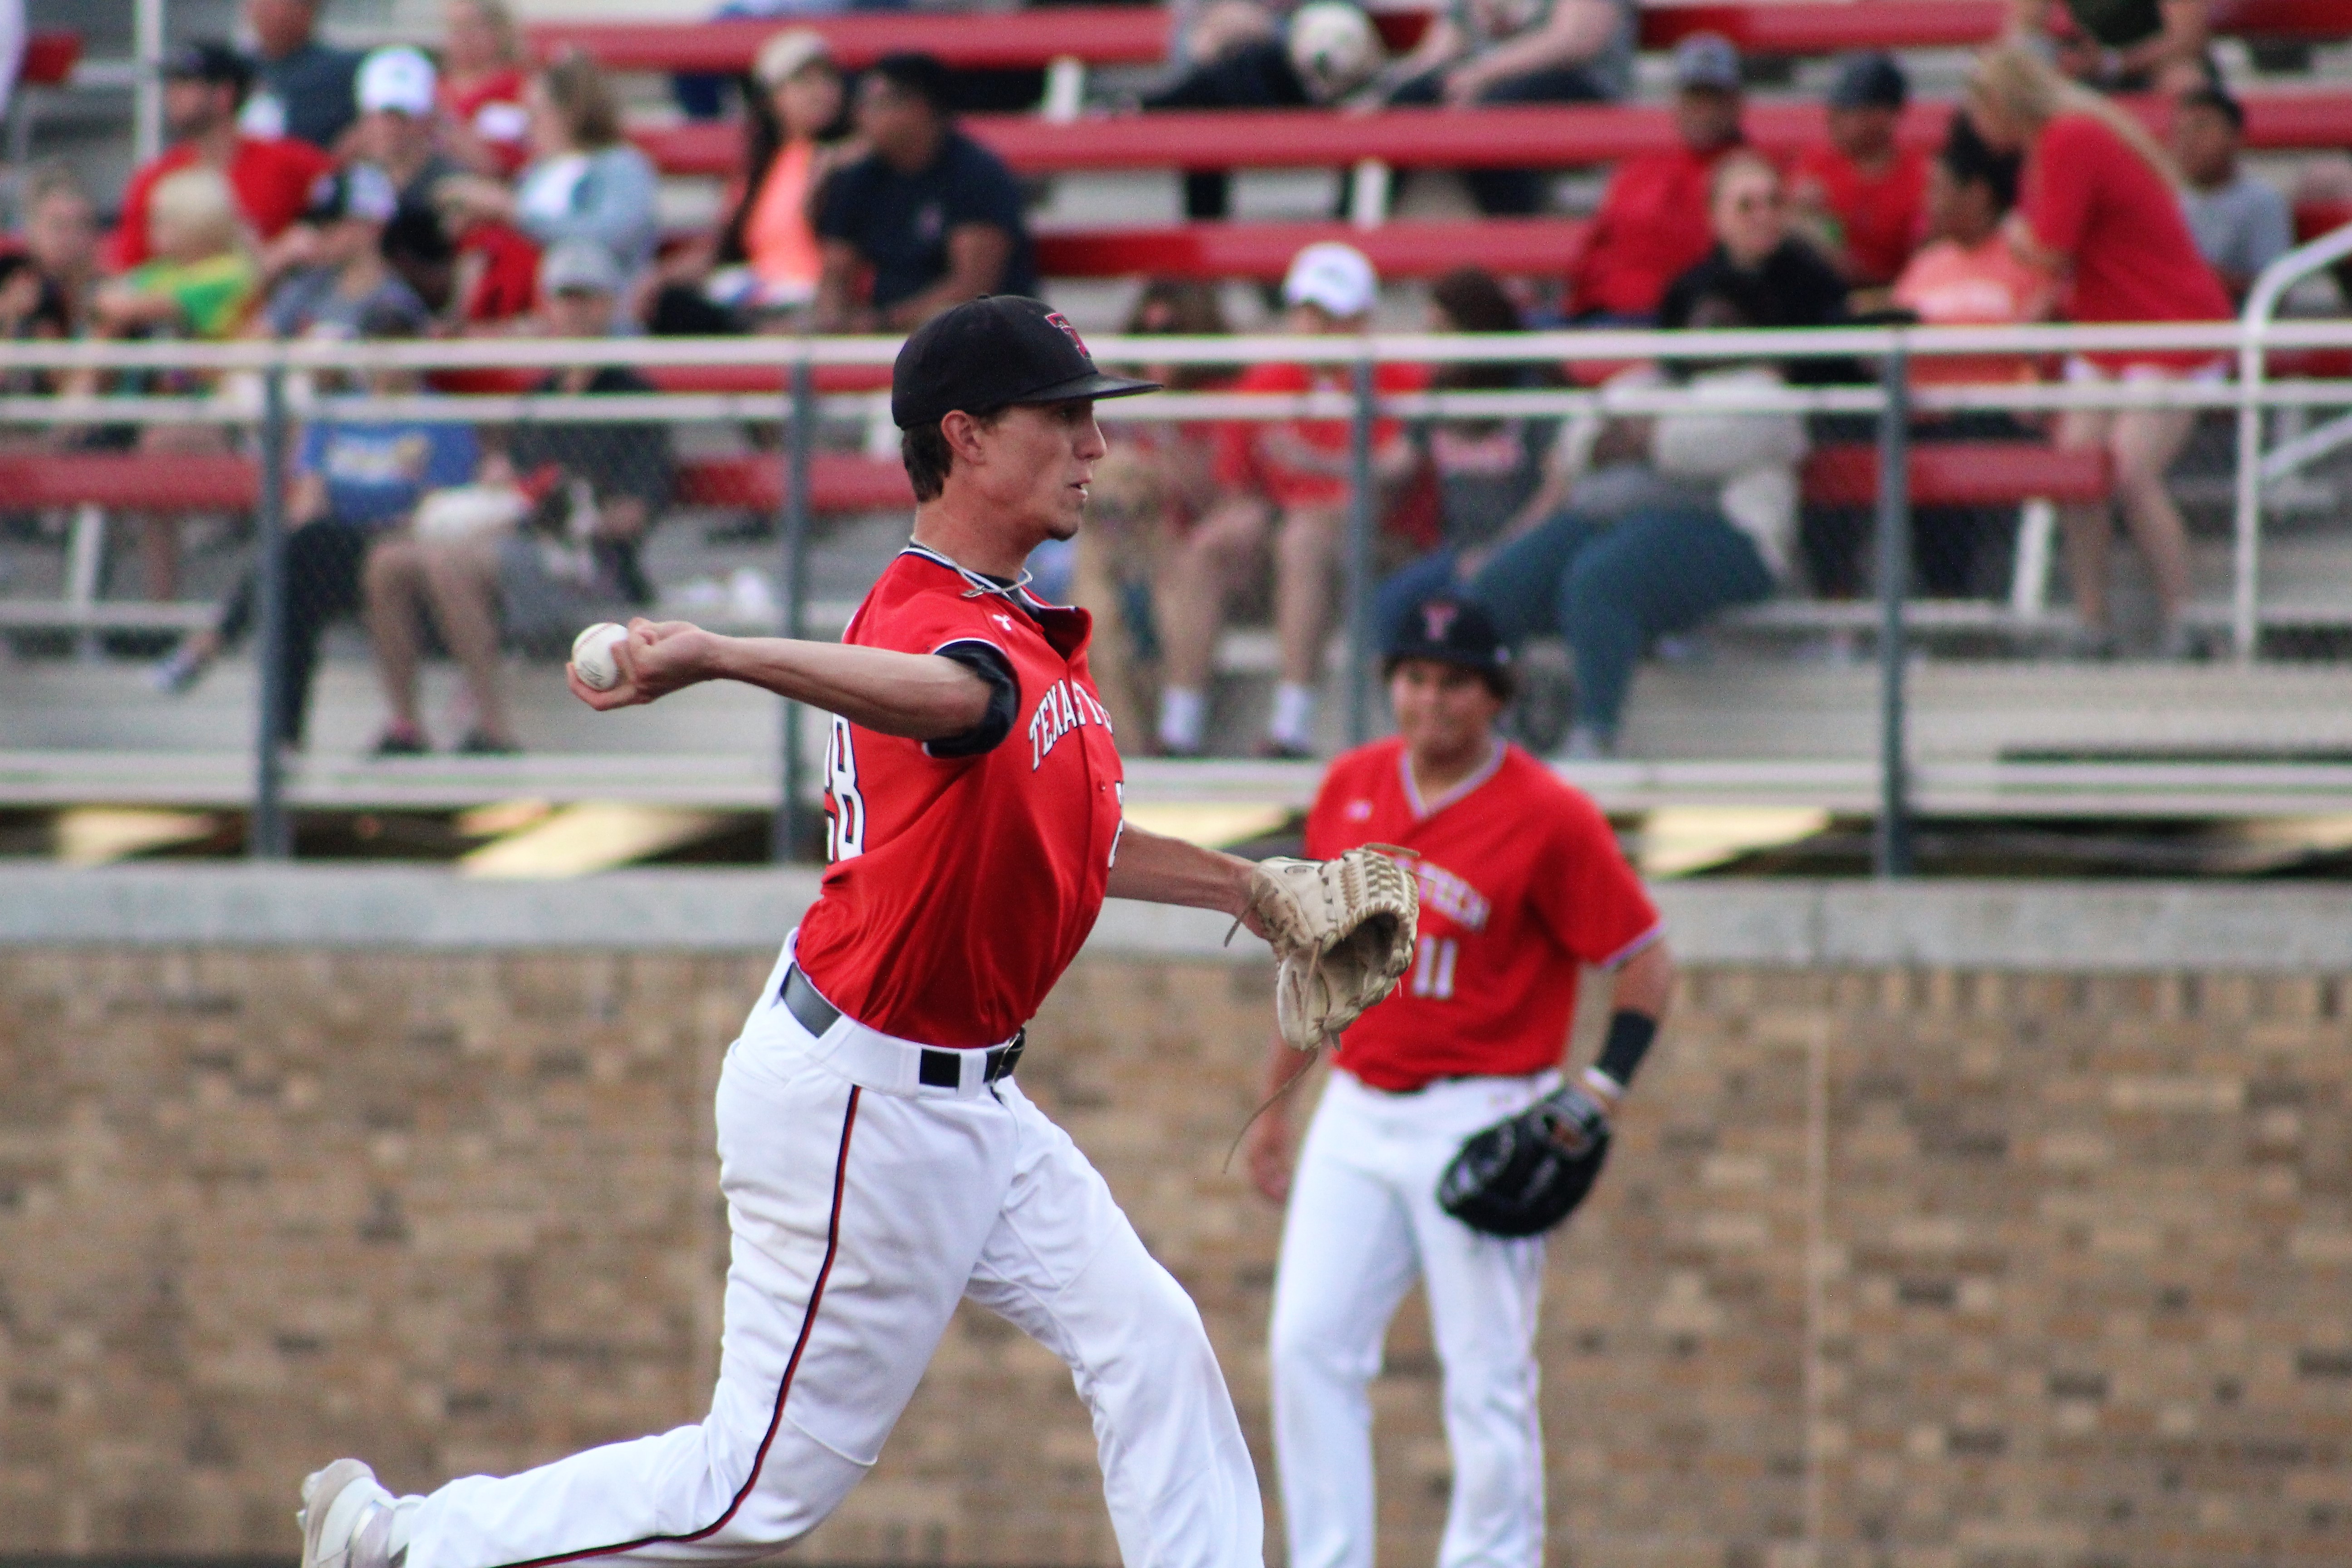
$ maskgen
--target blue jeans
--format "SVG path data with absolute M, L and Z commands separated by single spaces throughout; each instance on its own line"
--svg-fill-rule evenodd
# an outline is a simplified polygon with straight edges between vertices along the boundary
M 1721 608 L 1766 598 L 1774 586 L 1771 574 L 1751 539 L 1710 508 L 1637 510 L 1611 524 L 1565 511 L 1503 549 L 1477 573 L 1469 592 L 1494 617 L 1502 635 L 1515 643 L 1547 632 L 1564 636 L 1570 644 L 1576 679 L 1577 722 L 1613 740 L 1635 668 L 1645 648 L 1658 636 L 1694 628 Z

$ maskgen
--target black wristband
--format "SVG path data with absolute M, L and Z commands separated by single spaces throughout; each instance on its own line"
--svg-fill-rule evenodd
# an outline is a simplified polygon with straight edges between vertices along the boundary
M 1620 1085 L 1629 1085 L 1657 1034 L 1657 1019 L 1643 1014 L 1621 1009 L 1612 1015 L 1604 1045 L 1596 1065 L 1597 1069 Z

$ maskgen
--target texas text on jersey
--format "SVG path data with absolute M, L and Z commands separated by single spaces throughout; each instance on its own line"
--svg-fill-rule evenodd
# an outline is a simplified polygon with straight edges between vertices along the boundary
M 979 576 L 921 547 L 908 547 L 880 576 L 843 636 L 851 644 L 957 657 L 1016 687 L 977 736 L 925 744 L 834 719 L 826 771 L 830 869 L 799 931 L 796 961 L 825 1000 L 866 1026 L 906 1039 L 949 1047 L 992 1046 L 1008 1038 L 1034 1015 L 1093 926 L 1103 900 L 1121 825 L 1121 765 L 1086 664 L 1091 617 Z M 1007 744 L 1018 713 L 1028 713 L 1024 743 Z
M 1394 993 L 1348 1028 L 1334 1059 L 1363 1083 L 1390 1092 L 1409 1092 L 1444 1077 L 1529 1075 L 1558 1065 L 1577 1003 L 1578 965 L 1619 963 L 1662 933 L 1659 918 L 1596 806 L 1518 748 L 1497 742 L 1490 762 L 1438 800 L 1421 800 L 1402 742 L 1391 737 L 1345 754 L 1332 763 L 1306 825 L 1306 854 L 1323 858 L 1363 844 L 1389 844 L 1416 878 L 1421 902 L 1415 962 Z

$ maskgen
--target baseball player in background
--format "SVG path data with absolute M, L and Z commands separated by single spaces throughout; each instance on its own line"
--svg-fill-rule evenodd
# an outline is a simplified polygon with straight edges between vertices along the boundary
M 1472 1134 L 1538 1106 L 1601 1133 L 1664 1016 L 1674 978 L 1659 918 L 1595 805 L 1493 730 L 1512 689 L 1507 647 L 1475 605 L 1444 597 L 1416 607 L 1386 654 L 1387 688 L 1400 732 L 1333 761 L 1306 824 L 1309 858 L 1379 842 L 1418 878 L 1421 913 L 1414 961 L 1396 992 L 1346 1029 L 1320 1105 L 1293 1163 L 1291 1131 L 1279 1101 L 1254 1126 L 1248 1157 L 1255 1184 L 1271 1200 L 1287 1201 L 1270 1326 L 1275 1437 L 1290 1568 L 1370 1568 L 1374 1560 L 1374 1480 L 1369 1392 L 1390 1320 L 1415 1279 L 1423 1281 L 1442 1373 L 1444 1424 L 1454 1472 L 1440 1568 L 1537 1568 L 1543 1561 L 1545 1487 L 1534 1353 L 1545 1238 L 1482 1234 L 1440 1207 L 1439 1182 Z M 1615 969 L 1614 1013 L 1598 1065 L 1568 1082 L 1561 1069 L 1582 964 Z M 1270 1092 L 1296 1073 L 1295 1057 L 1278 1044 L 1269 1065 Z
M 1250 1457 L 1196 1308 L 1145 1248 L 1089 1162 L 1025 1097 L 1013 1076 L 1028 1020 L 1080 948 L 1107 895 L 1218 910 L 1265 934 L 1282 888 L 1249 863 L 1124 825 L 1120 759 L 1087 668 L 1087 614 L 1046 605 L 1022 587 L 1023 563 L 1039 542 L 1076 533 L 1093 465 L 1105 452 L 1092 402 L 1157 387 L 1099 373 L 1069 323 L 1034 300 L 1000 296 L 958 306 L 913 334 L 895 364 L 892 406 L 919 504 L 910 543 L 880 575 L 838 644 L 720 637 L 684 623 L 633 622 L 616 657 L 623 679 L 602 692 L 570 676 L 574 693 L 599 710 L 647 701 L 703 679 L 738 679 L 829 710 L 829 870 L 725 1061 L 717 1097 L 718 1143 L 732 1239 L 719 1380 L 701 1423 L 580 1454 L 515 1477 L 459 1479 L 426 1497 L 394 1498 L 358 1460 L 339 1460 L 305 1482 L 303 1568 L 534 1568 L 602 1559 L 715 1564 L 761 1558 L 822 1521 L 873 1465 L 961 1299 L 999 1313 L 1063 1357 L 1091 1412 L 1118 1551 L 1136 1568 L 1245 1568 L 1263 1560 L 1261 1504 Z M 1383 918 L 1410 944 L 1410 902 Z M 1401 952 L 1362 996 L 1378 996 L 1404 962 Z

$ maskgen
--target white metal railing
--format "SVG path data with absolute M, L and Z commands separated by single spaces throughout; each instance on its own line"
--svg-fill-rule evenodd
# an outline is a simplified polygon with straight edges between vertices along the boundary
M 2275 313 L 2292 287 L 2352 253 L 2352 226 L 2346 226 L 2288 252 L 2263 270 L 2250 292 L 2240 321 L 2241 342 L 2237 353 L 2237 449 L 2233 540 L 2232 637 L 2240 658 L 2252 659 L 2259 639 L 2260 555 L 2263 487 L 2328 454 L 2352 437 L 2352 416 L 2341 416 L 2281 448 L 2277 464 L 2266 462 L 2262 452 L 2262 424 L 2264 408 L 2281 405 L 2270 396 L 2266 348 L 2277 346 L 2281 336 Z

